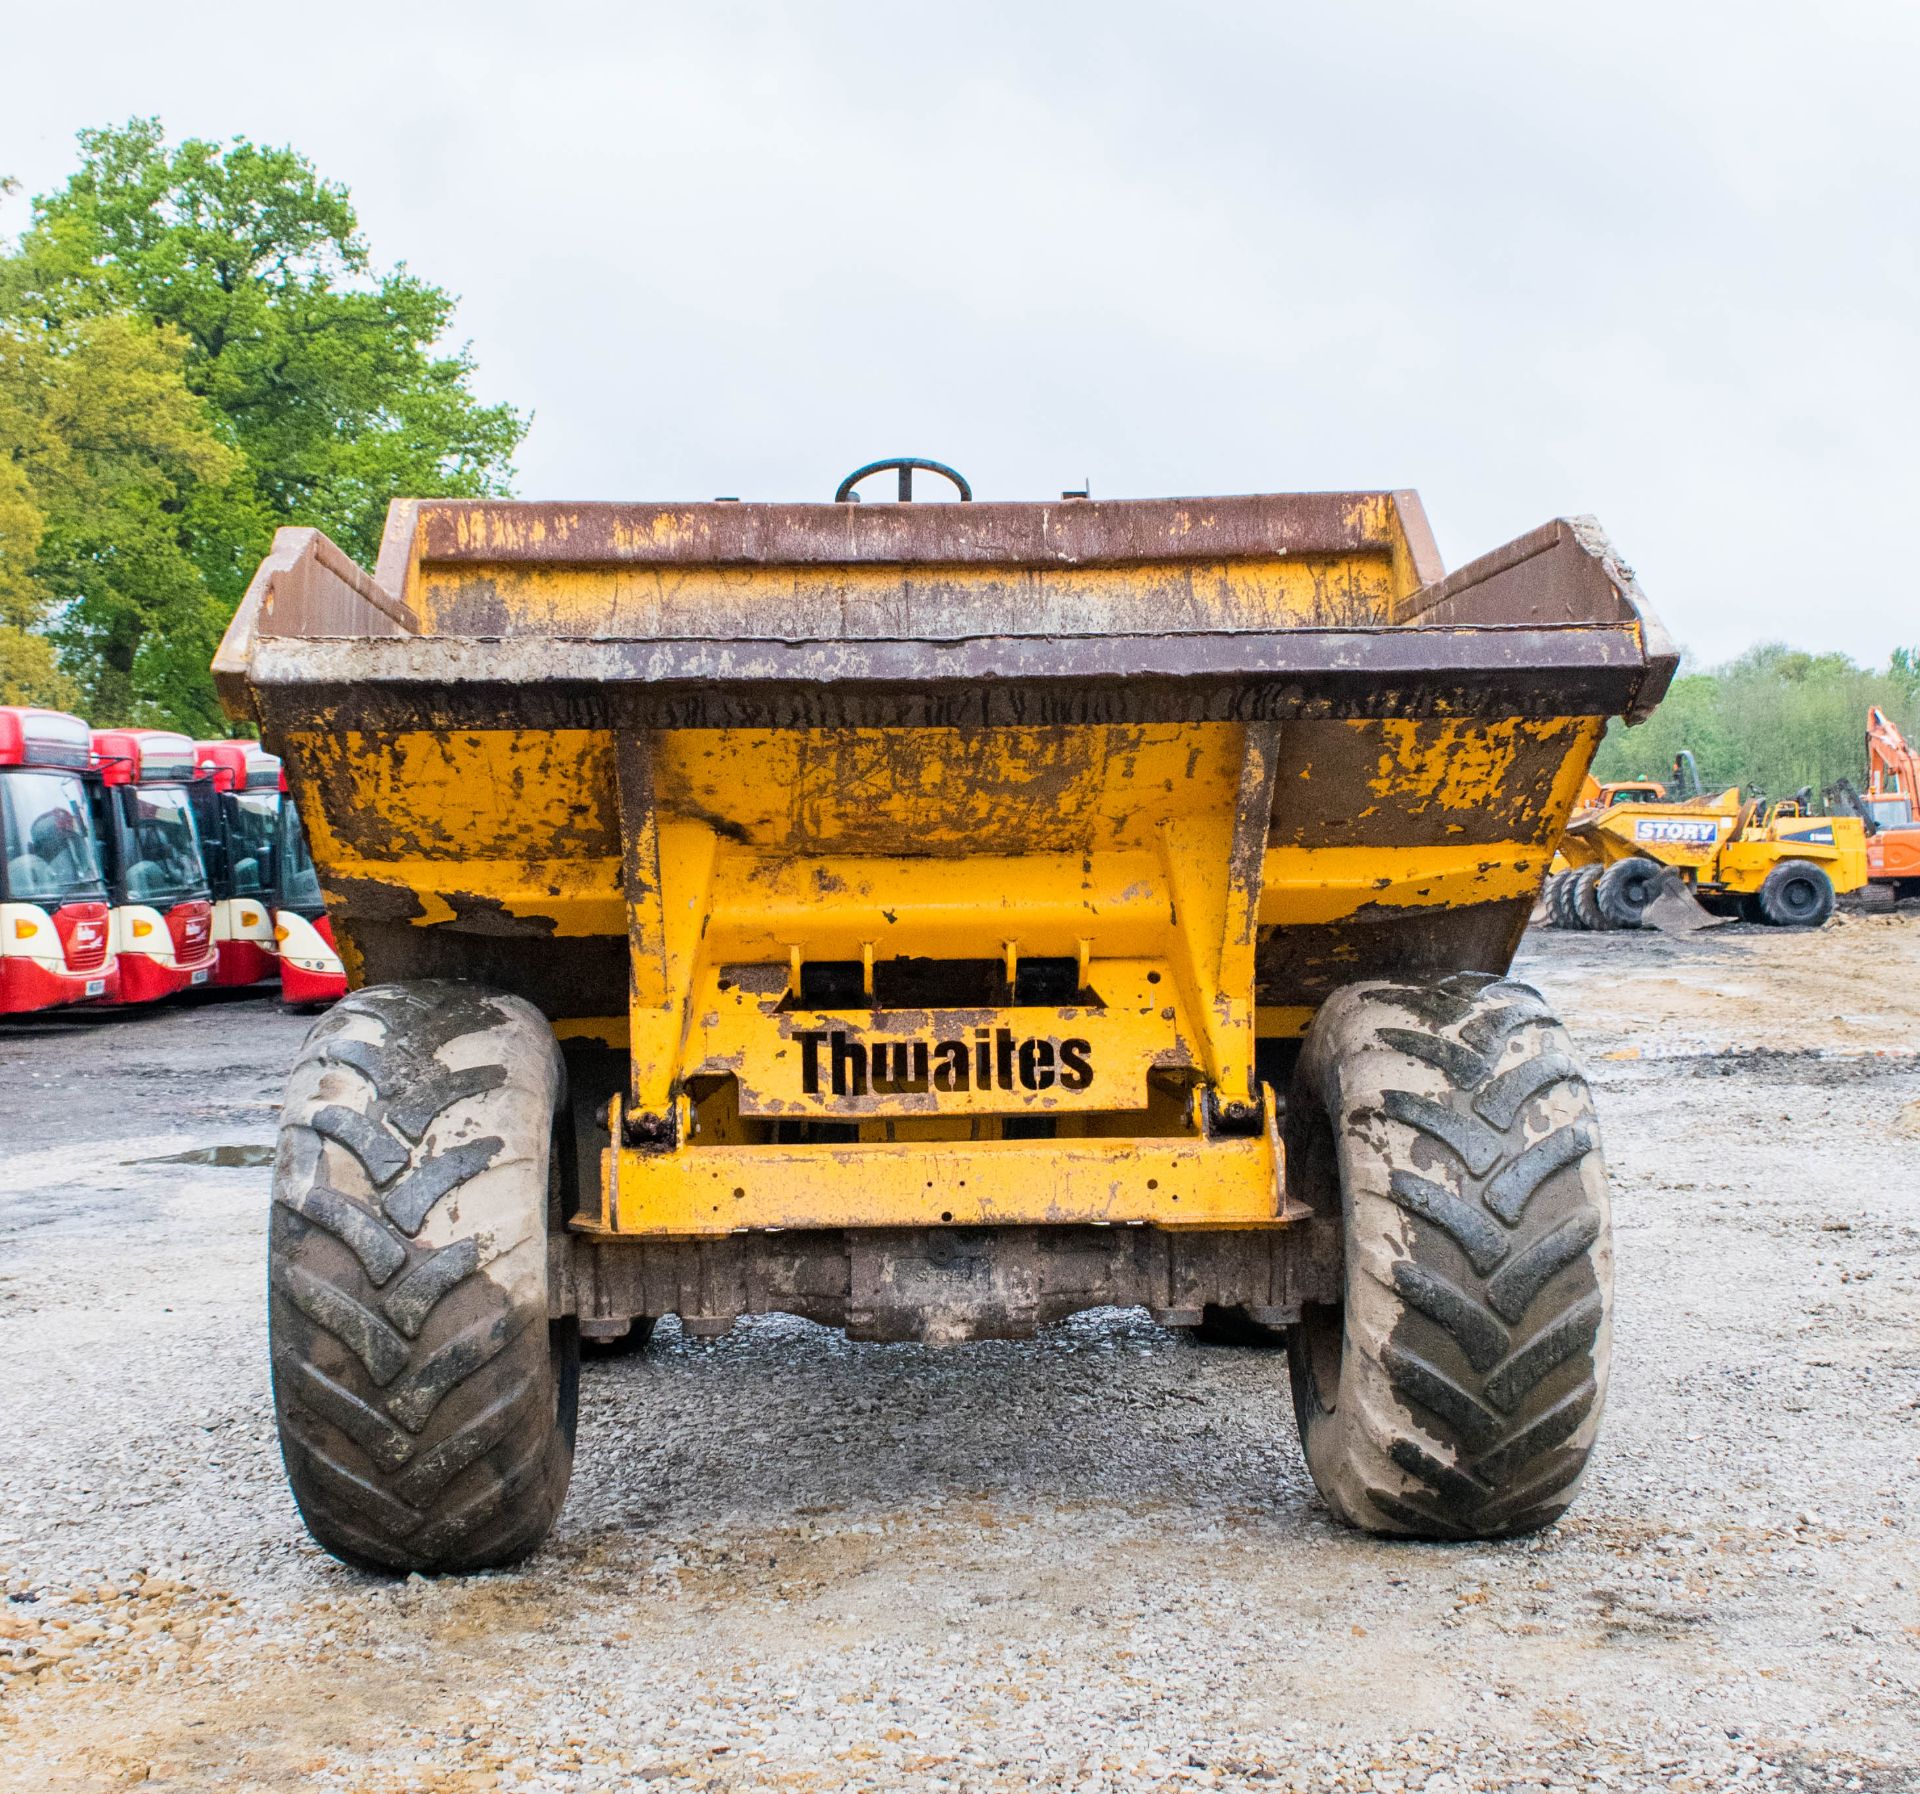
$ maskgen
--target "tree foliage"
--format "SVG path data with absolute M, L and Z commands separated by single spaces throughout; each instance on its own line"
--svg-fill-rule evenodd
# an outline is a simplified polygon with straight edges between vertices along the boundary
M 1716 670 L 1681 672 L 1653 717 L 1635 729 L 1613 724 L 1596 758 L 1594 772 L 1603 781 L 1643 777 L 1665 778 L 1678 751 L 1691 750 L 1710 790 L 1738 784 L 1779 798 L 1811 785 L 1816 795 L 1842 776 L 1860 785 L 1865 775 L 1864 727 L 1868 705 L 1880 706 L 1912 740 L 1920 741 L 1920 649 L 1896 650 L 1885 673 L 1863 669 L 1842 653 L 1815 654 L 1774 643 L 1758 646 Z
M 0 615 L 8 633 L 0 645 L 0 682 L 15 701 L 70 703 L 84 689 L 113 717 L 137 716 L 140 706 L 131 678 L 139 640 L 159 627 L 170 631 L 174 650 L 210 652 L 223 620 L 186 545 L 195 509 L 230 483 L 240 463 L 237 454 L 218 439 L 210 410 L 184 383 L 184 339 L 128 316 L 105 315 L 58 326 L 15 322 L 0 334 Z M 190 720 L 212 722 L 211 706 Z
M 389 499 L 401 495 L 482 495 L 504 491 L 527 420 L 509 405 L 483 405 L 471 391 L 472 356 L 439 348 L 452 319 L 453 297 L 404 268 L 376 268 L 347 193 L 291 149 L 193 140 L 169 147 L 158 119 L 137 119 L 120 128 L 82 132 L 80 167 L 60 191 L 36 200 L 29 230 L 0 262 L 0 335 L 76 356 L 146 353 L 150 362 L 128 365 L 128 403 L 153 406 L 155 445 L 180 424 L 182 400 L 202 408 L 195 424 L 221 454 L 183 455 L 177 440 L 144 480 L 79 482 L 53 515 L 46 486 L 25 475 L 43 519 L 39 534 L 6 508 L 22 477 L 0 473 L 0 593 L 14 592 L 1 618 L 23 669 L 52 641 L 65 675 L 96 721 L 172 719 L 184 727 L 212 726 L 216 714 L 205 662 L 277 526 L 316 524 L 362 561 L 373 559 Z M 164 397 L 156 355 L 169 364 L 172 393 Z

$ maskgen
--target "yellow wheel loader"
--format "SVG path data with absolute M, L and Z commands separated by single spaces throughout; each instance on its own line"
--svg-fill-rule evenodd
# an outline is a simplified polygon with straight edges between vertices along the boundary
M 1572 1501 L 1605 1399 L 1612 1284 L 1607 1192 L 1592 1101 L 1564 1032 L 1536 992 L 1504 976 L 1608 717 L 1644 717 L 1671 678 L 1675 653 L 1592 521 L 1557 521 L 1448 576 L 1411 492 L 1038 503 L 911 502 L 909 462 L 895 502 L 682 504 L 397 502 L 371 574 L 311 530 L 281 531 L 215 662 L 223 699 L 284 757 L 353 991 L 314 1028 L 290 1078 L 273 1183 L 270 1282 L 273 1382 L 287 1475 L 313 1537 L 346 1561 L 395 1570 L 469 1570 L 529 1553 L 556 1520 L 570 1475 L 580 1341 L 639 1337 L 669 1314 L 694 1338 L 779 1310 L 883 1342 L 1015 1338 L 1094 1305 L 1141 1305 L 1167 1327 L 1284 1334 L 1307 1466 L 1334 1514 L 1374 1533 L 1469 1539 L 1538 1528 Z

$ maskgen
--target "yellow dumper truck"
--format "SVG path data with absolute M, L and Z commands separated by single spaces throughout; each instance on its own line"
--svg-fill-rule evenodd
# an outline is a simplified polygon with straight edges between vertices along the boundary
M 694 504 L 397 502 L 371 575 L 313 531 L 281 531 L 218 654 L 223 699 L 284 757 L 354 990 L 314 1028 L 291 1075 L 273 1180 L 270 1294 L 274 1390 L 287 1472 L 312 1535 L 344 1560 L 399 1570 L 466 1570 L 524 1556 L 554 1523 L 571 1474 L 579 1339 L 640 1338 L 663 1315 L 706 1337 L 751 1314 L 785 1310 L 875 1341 L 1014 1338 L 1094 1305 L 1142 1305 L 1169 1327 L 1284 1331 L 1307 1466 L 1335 1514 L 1374 1532 L 1460 1539 L 1536 1528 L 1572 1500 L 1604 1401 L 1612 1289 L 1606 1184 L 1591 1100 L 1562 1030 L 1536 992 L 1504 976 L 1608 716 L 1644 716 L 1672 676 L 1674 652 L 1595 525 L 1561 520 L 1447 576 L 1414 494 L 1382 492 L 1122 502 Z
M 1806 797 L 1767 802 L 1736 787 L 1672 803 L 1656 798 L 1628 798 L 1583 808 L 1572 818 L 1544 894 L 1547 918 L 1561 928 L 1638 929 L 1653 904 L 1674 879 L 1714 912 L 1780 927 L 1819 927 L 1832 915 L 1837 896 L 1861 890 L 1869 877 L 1866 833 L 1860 817 L 1812 813 Z

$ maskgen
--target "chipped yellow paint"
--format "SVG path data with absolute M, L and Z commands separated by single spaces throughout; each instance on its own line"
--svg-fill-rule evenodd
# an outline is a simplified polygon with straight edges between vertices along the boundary
M 610 1148 L 602 1157 L 611 1213 L 597 1230 L 642 1237 L 699 1237 L 773 1228 L 980 1225 L 1148 1224 L 1175 1228 L 1256 1228 L 1282 1225 L 1283 1164 L 1279 1142 L 1271 1130 L 1250 1138 L 857 1143 L 834 1146 L 714 1146 L 667 1154 Z
M 1507 787 L 1522 743 L 1554 743 L 1573 750 L 1584 735 L 1598 737 L 1592 718 L 1537 719 L 1517 718 L 1498 722 L 1389 719 L 1348 724 L 1352 730 L 1381 738 L 1370 788 L 1377 797 L 1404 801 L 1409 814 L 1420 815 L 1430 809 L 1457 811 L 1480 809 Z
M 1030 634 L 1082 626 L 1114 605 L 1114 579 L 1105 567 L 1020 567 L 860 564 L 709 567 L 636 563 L 587 570 L 503 560 L 495 564 L 464 562 L 452 573 L 422 567 L 414 594 L 426 633 L 472 634 L 471 597 L 477 586 L 488 592 L 488 616 L 517 634 L 707 637 L 741 628 L 832 638 L 924 629 L 938 636 L 947 592 L 963 585 L 968 597 L 967 631 Z M 1137 563 L 1127 575 L 1129 601 L 1148 611 L 1179 615 L 1188 628 L 1252 628 L 1319 621 L 1359 625 L 1384 623 L 1396 596 L 1393 556 L 1382 553 Z
M 1554 777 L 1544 820 L 1550 824 L 1553 835 L 1557 836 L 1574 810 L 1590 777 L 1590 766 L 1606 727 L 1605 718 L 1577 718 L 1567 720 L 1565 736 L 1540 736 L 1543 741 L 1559 741 L 1565 748 Z
M 1134 848 L 1152 851 L 1159 820 L 1223 802 L 1231 790 L 1242 731 L 1232 724 L 1188 726 L 1091 726 L 988 730 L 674 731 L 659 737 L 657 782 L 669 805 L 686 816 L 724 818 L 729 837 L 749 846 L 854 855 L 1026 855 Z
M 423 889 L 418 884 L 407 887 L 418 897 L 421 908 L 419 915 L 411 919 L 419 926 L 436 926 L 456 921 L 458 913 L 442 895 L 430 889 Z
M 1400 518 L 1391 494 L 1376 493 L 1358 496 L 1342 515 L 1346 527 L 1365 540 L 1387 543 L 1397 549 L 1405 543 Z
M 611 1104 L 607 1229 L 696 1236 L 756 1227 L 1093 1222 L 1272 1226 L 1284 1178 L 1269 1104 L 1260 1130 L 1255 1043 L 1299 1037 L 1341 979 L 1501 949 L 1518 931 L 1600 735 L 1599 718 L 1486 718 L 1460 683 L 1383 670 L 1375 693 L 1354 692 L 1366 638 L 1350 636 L 1338 679 L 1301 675 L 1297 719 L 1018 727 L 677 729 L 619 738 L 605 728 L 349 731 L 316 713 L 282 746 L 352 976 L 452 965 L 540 997 L 561 1040 L 627 1051 L 631 1079 Z M 1311 536 L 1232 536 L 1233 542 L 1348 540 L 1347 550 L 1182 559 L 1230 514 L 1213 500 L 1182 502 L 1116 560 L 1087 553 L 1083 511 L 1038 553 L 1001 556 L 992 506 L 950 517 L 964 562 L 887 561 L 886 519 L 847 509 L 814 516 L 788 560 L 726 508 L 453 507 L 395 542 L 388 565 L 423 632 L 451 637 L 474 676 L 515 680 L 548 657 L 490 645 L 490 638 L 787 642 L 1228 631 L 1308 624 L 1377 629 L 1403 620 L 1434 571 L 1424 525 L 1379 493 L 1317 507 Z M 1008 691 L 1003 716 L 1104 715 L 1109 697 L 1098 683 Z M 782 723 L 841 715 L 831 651 L 820 652 L 821 686 L 779 699 Z M 566 684 L 551 693 L 570 718 L 626 715 L 626 694 Z M 1021 966 L 1054 959 L 1069 1001 L 1040 1006 Z M 843 1088 L 817 1075 L 834 1036 L 852 1069 Z M 1409 701 L 1418 720 L 1343 720 L 1344 707 L 1394 709 Z M 1202 678 L 1190 688 L 1206 706 L 1240 699 Z M 952 1053 L 987 1050 L 964 1082 Z M 953 1006 L 898 1007 L 907 990 Z M 1437 911 L 1479 911 L 1448 930 Z
M 1528 898 L 1540 887 L 1550 854 L 1543 848 L 1504 842 L 1493 846 L 1449 844 L 1400 847 L 1274 848 L 1268 850 L 1260 903 L 1260 921 L 1269 926 L 1286 926 L 1334 922 L 1376 907 L 1391 909 L 1461 905 Z
M 444 858 L 455 868 L 467 859 L 618 857 L 619 840 L 612 800 L 612 737 L 602 731 L 497 731 L 299 732 L 288 743 L 307 779 L 325 791 L 324 803 L 301 807 L 317 862 L 326 867 L 349 848 L 363 860 Z

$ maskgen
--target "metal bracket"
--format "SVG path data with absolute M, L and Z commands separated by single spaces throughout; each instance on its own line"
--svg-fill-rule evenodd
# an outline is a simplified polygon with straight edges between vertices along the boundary
M 1268 722 L 1246 724 L 1231 816 L 1222 809 L 1160 824 L 1159 845 L 1172 900 L 1178 954 L 1176 964 L 1182 996 L 1200 1033 L 1206 1075 L 1218 1090 L 1218 1117 L 1236 1132 L 1257 1126 L 1258 1106 L 1253 1078 L 1253 994 L 1258 917 L 1266 858 L 1281 725 Z
M 635 730 L 616 737 L 616 772 L 629 943 L 629 1100 L 620 1137 L 628 1143 L 658 1148 L 675 1146 L 686 1136 L 685 1100 L 672 1083 L 682 1059 L 690 997 L 695 983 L 701 936 L 710 909 L 717 836 L 706 824 L 673 821 L 665 826 L 670 839 L 664 852 L 655 790 L 652 735 Z

